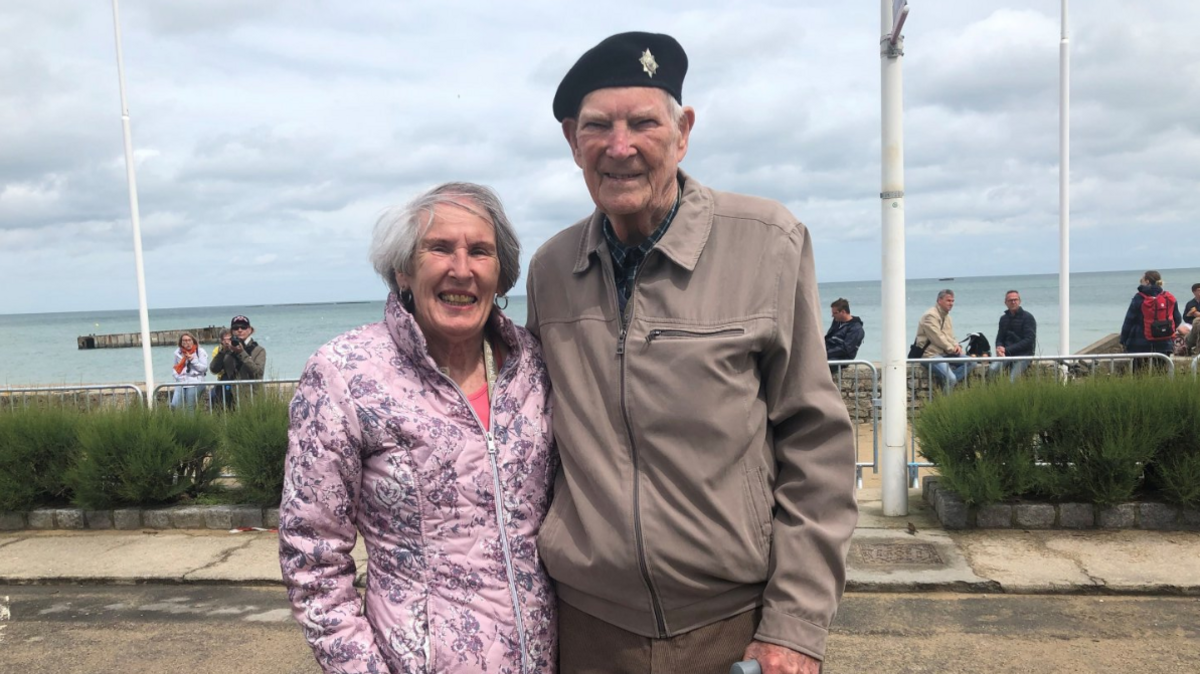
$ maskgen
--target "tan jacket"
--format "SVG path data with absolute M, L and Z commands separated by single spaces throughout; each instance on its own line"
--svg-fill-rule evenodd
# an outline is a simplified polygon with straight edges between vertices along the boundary
M 554 429 L 562 461 L 553 503 L 538 538 L 539 549 L 563 601 L 611 624 L 651 638 L 673 636 L 763 605 L 758 638 L 822 658 L 828 629 L 845 584 L 845 556 L 856 519 L 852 430 L 844 405 L 828 374 L 811 245 L 806 228 L 777 202 L 709 190 L 685 175 L 682 203 L 674 222 L 643 264 L 627 308 L 628 328 L 622 329 L 611 264 L 598 212 L 550 239 L 531 260 L 528 288 L 529 328 L 541 337 L 553 387 Z
M 926 344 L 921 358 L 931 358 L 945 356 L 958 356 L 954 349 L 959 346 L 954 333 L 953 322 L 948 312 L 943 310 L 935 304 L 932 308 L 926 311 L 921 317 L 918 324 L 917 337 L 918 344 Z

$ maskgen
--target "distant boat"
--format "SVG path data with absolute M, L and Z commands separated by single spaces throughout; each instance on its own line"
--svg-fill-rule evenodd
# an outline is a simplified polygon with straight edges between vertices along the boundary
M 938 281 L 953 281 L 956 279 L 953 277 L 946 277 L 942 278 L 939 278 Z

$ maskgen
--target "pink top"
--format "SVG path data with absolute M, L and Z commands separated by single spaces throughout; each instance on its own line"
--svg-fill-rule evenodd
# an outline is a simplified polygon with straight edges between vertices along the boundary
M 487 394 L 487 383 L 477 391 L 468 395 L 468 399 L 472 407 L 478 416 L 484 428 L 490 428 L 489 414 L 490 410 L 489 400 Z

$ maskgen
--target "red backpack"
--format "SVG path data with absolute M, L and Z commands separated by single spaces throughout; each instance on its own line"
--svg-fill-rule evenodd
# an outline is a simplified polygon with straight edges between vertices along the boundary
M 1164 290 L 1157 295 L 1149 295 L 1138 292 L 1142 297 L 1142 313 L 1145 338 L 1149 341 L 1164 341 L 1174 339 L 1176 328 L 1173 317 L 1175 312 L 1176 298 L 1169 292 Z

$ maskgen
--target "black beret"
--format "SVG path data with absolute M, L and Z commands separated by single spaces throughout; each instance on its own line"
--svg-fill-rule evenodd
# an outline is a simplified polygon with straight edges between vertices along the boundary
M 667 35 L 641 32 L 629 32 L 610 36 L 583 54 L 567 73 L 559 85 L 553 101 L 554 116 L 558 121 L 577 116 L 583 98 L 589 93 L 598 89 L 617 87 L 653 87 L 665 90 L 682 104 L 682 87 L 688 64 L 687 56 L 682 47 L 675 39 Z

